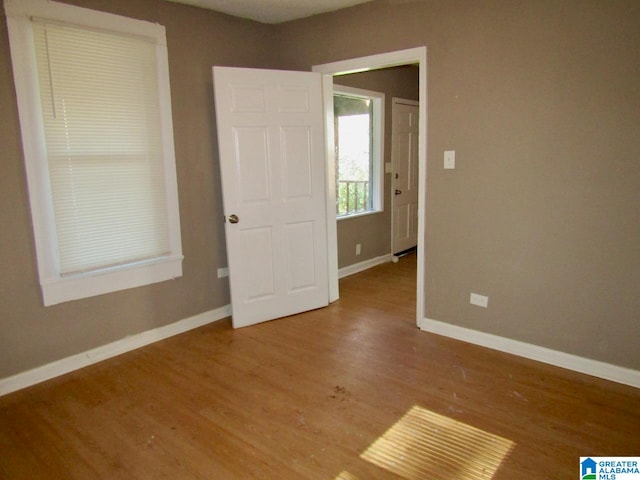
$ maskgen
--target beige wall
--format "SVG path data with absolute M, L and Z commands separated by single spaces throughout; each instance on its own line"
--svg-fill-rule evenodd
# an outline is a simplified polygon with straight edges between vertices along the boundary
M 0 264 L 5 268 L 0 280 L 0 378 L 7 376 L 147 330 L 229 304 L 228 279 L 217 279 L 217 268 L 226 266 L 219 173 L 213 109 L 211 68 L 213 64 L 243 66 L 269 66 L 270 50 L 268 46 L 272 31 L 269 27 L 203 10 L 155 0 L 85 0 L 76 4 L 159 23 L 166 26 L 170 69 L 172 102 L 184 262 L 182 279 L 43 308 L 39 288 L 14 89 L 4 11 L 0 23 L 0 165 Z
M 391 174 L 384 174 L 383 212 L 340 220 L 337 225 L 338 247 L 338 262 L 340 268 L 385 255 L 391 253 L 391 212 L 390 208 L 391 190 Z M 392 101 L 393 97 L 418 100 L 418 68 L 410 66 L 405 66 L 336 77 L 334 83 L 341 85 L 360 88 L 385 93 L 385 130 L 383 162 L 391 162 L 392 118 Z M 361 254 L 357 256 L 355 252 L 357 243 L 361 243 Z
M 228 304 L 227 281 L 216 279 L 216 268 L 226 265 L 210 68 L 214 64 L 308 69 L 311 65 L 423 45 L 428 46 L 428 167 L 426 225 L 426 312 L 430 318 L 640 370 L 639 340 L 640 300 L 640 134 L 640 4 L 635 0 L 423 0 L 381 0 L 339 12 L 272 27 L 157 0 L 87 0 L 75 3 L 164 24 L 167 28 L 185 272 L 178 280 L 49 307 L 41 307 L 5 20 L 0 18 L 0 225 L 0 263 L 5 269 L 0 281 L 0 378 Z M 468 302 L 470 291 L 490 295 L 489 309 L 471 307 Z M 442 150 L 457 151 L 457 170 L 442 171 Z
M 640 54 L 640 4 L 635 0 L 487 0 L 395 1 L 373 2 L 339 12 L 286 24 L 278 30 L 278 45 L 283 67 L 296 68 L 423 45 L 428 47 L 428 153 L 426 227 L 426 313 L 429 318 L 640 370 Z M 457 170 L 442 170 L 443 150 L 456 149 Z M 490 296 L 488 309 L 469 305 L 470 291 Z

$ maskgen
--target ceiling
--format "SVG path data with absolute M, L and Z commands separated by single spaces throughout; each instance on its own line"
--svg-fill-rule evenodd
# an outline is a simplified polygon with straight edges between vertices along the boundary
M 321 13 L 337 10 L 369 1 L 371 0 L 168 0 L 174 2 L 196 6 L 221 12 L 239 17 L 250 19 L 260 22 L 273 24 L 306 17 Z

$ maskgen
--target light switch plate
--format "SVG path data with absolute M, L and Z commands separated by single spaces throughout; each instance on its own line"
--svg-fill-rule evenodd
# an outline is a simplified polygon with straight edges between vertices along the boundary
M 444 151 L 444 169 L 455 169 L 455 151 Z

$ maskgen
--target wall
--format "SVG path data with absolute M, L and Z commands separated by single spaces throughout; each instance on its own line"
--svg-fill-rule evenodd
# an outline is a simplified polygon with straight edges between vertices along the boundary
M 339 220 L 337 225 L 338 247 L 338 263 L 340 268 L 385 255 L 391 253 L 391 174 L 384 174 L 383 212 Z M 341 76 L 334 79 L 334 83 L 341 85 L 365 89 L 385 93 L 385 120 L 384 151 L 383 162 L 391 162 L 392 120 L 392 101 L 393 97 L 418 100 L 418 71 L 416 67 L 407 66 Z M 357 257 L 355 252 L 357 242 L 361 244 L 361 254 Z
M 229 304 L 228 279 L 217 279 L 217 268 L 226 266 L 219 172 L 215 132 L 211 70 L 211 65 L 254 66 L 270 66 L 270 50 L 267 46 L 272 34 L 272 27 L 190 7 L 154 0 L 85 0 L 70 3 L 159 23 L 166 26 L 171 83 L 173 118 L 184 259 L 182 279 L 43 308 L 39 287 L 22 151 L 4 10 L 0 19 L 0 143 L 2 150 L 0 157 L 0 263 L 4 268 L 0 281 L 0 378 L 5 377 L 129 336 Z
M 228 304 L 227 281 L 216 279 L 216 269 L 225 264 L 220 187 L 210 73 L 211 64 L 309 69 L 312 65 L 424 45 L 428 46 L 428 168 L 425 248 L 427 317 L 639 370 L 640 268 L 640 134 L 640 4 L 635 0 L 381 0 L 337 12 L 271 27 L 158 0 L 77 0 L 72 3 L 161 23 L 167 27 L 184 258 L 184 277 L 174 281 L 45 308 L 40 298 L 5 19 L 0 17 L 0 167 L 0 263 L 5 269 L 0 281 L 0 378 Z M 457 169 L 442 171 L 442 150 L 456 149 Z M 468 305 L 470 291 L 490 296 L 488 310 Z
M 426 314 L 429 318 L 630 368 L 640 369 L 640 294 L 640 134 L 640 3 L 635 0 L 423 0 L 380 0 L 338 12 L 287 23 L 277 29 L 277 44 L 282 67 L 305 69 L 317 64 L 424 45 L 428 47 L 428 148 L 426 228 Z M 456 170 L 442 170 L 442 151 L 456 149 Z M 488 309 L 469 305 L 470 291 L 490 296 Z

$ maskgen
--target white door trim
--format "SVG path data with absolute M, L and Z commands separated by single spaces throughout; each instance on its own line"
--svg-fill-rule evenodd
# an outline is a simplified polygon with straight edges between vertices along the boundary
M 325 120 L 326 184 L 326 193 L 327 245 L 328 279 L 329 304 L 339 299 L 338 259 L 337 236 L 336 201 L 336 193 L 335 188 L 336 184 L 335 171 L 335 140 L 333 106 L 333 76 L 329 74 L 323 74 L 322 83 Z
M 419 174 L 417 272 L 416 323 L 419 327 L 425 311 L 425 270 L 424 266 L 425 224 L 427 157 L 427 48 L 426 46 L 373 55 L 313 66 L 313 71 L 329 75 L 341 75 L 411 64 L 417 64 L 419 68 L 419 121 L 420 125 L 418 154 Z M 330 260 L 329 270 L 330 294 L 330 302 L 338 299 L 338 285 L 337 264 L 333 267 Z M 337 258 L 337 236 L 336 240 L 330 239 L 328 247 L 329 259 Z M 332 114 L 332 94 L 332 89 L 326 88 L 323 93 L 325 97 L 325 105 L 331 107 L 327 112 Z M 328 214 L 327 219 L 328 224 L 327 232 L 336 232 L 336 216 Z M 335 189 L 329 186 L 327 194 L 327 205 L 335 205 Z M 327 170 L 332 172 L 335 164 L 334 155 L 327 153 Z M 331 131 L 327 130 L 327 136 Z M 326 152 L 332 152 L 331 148 Z

